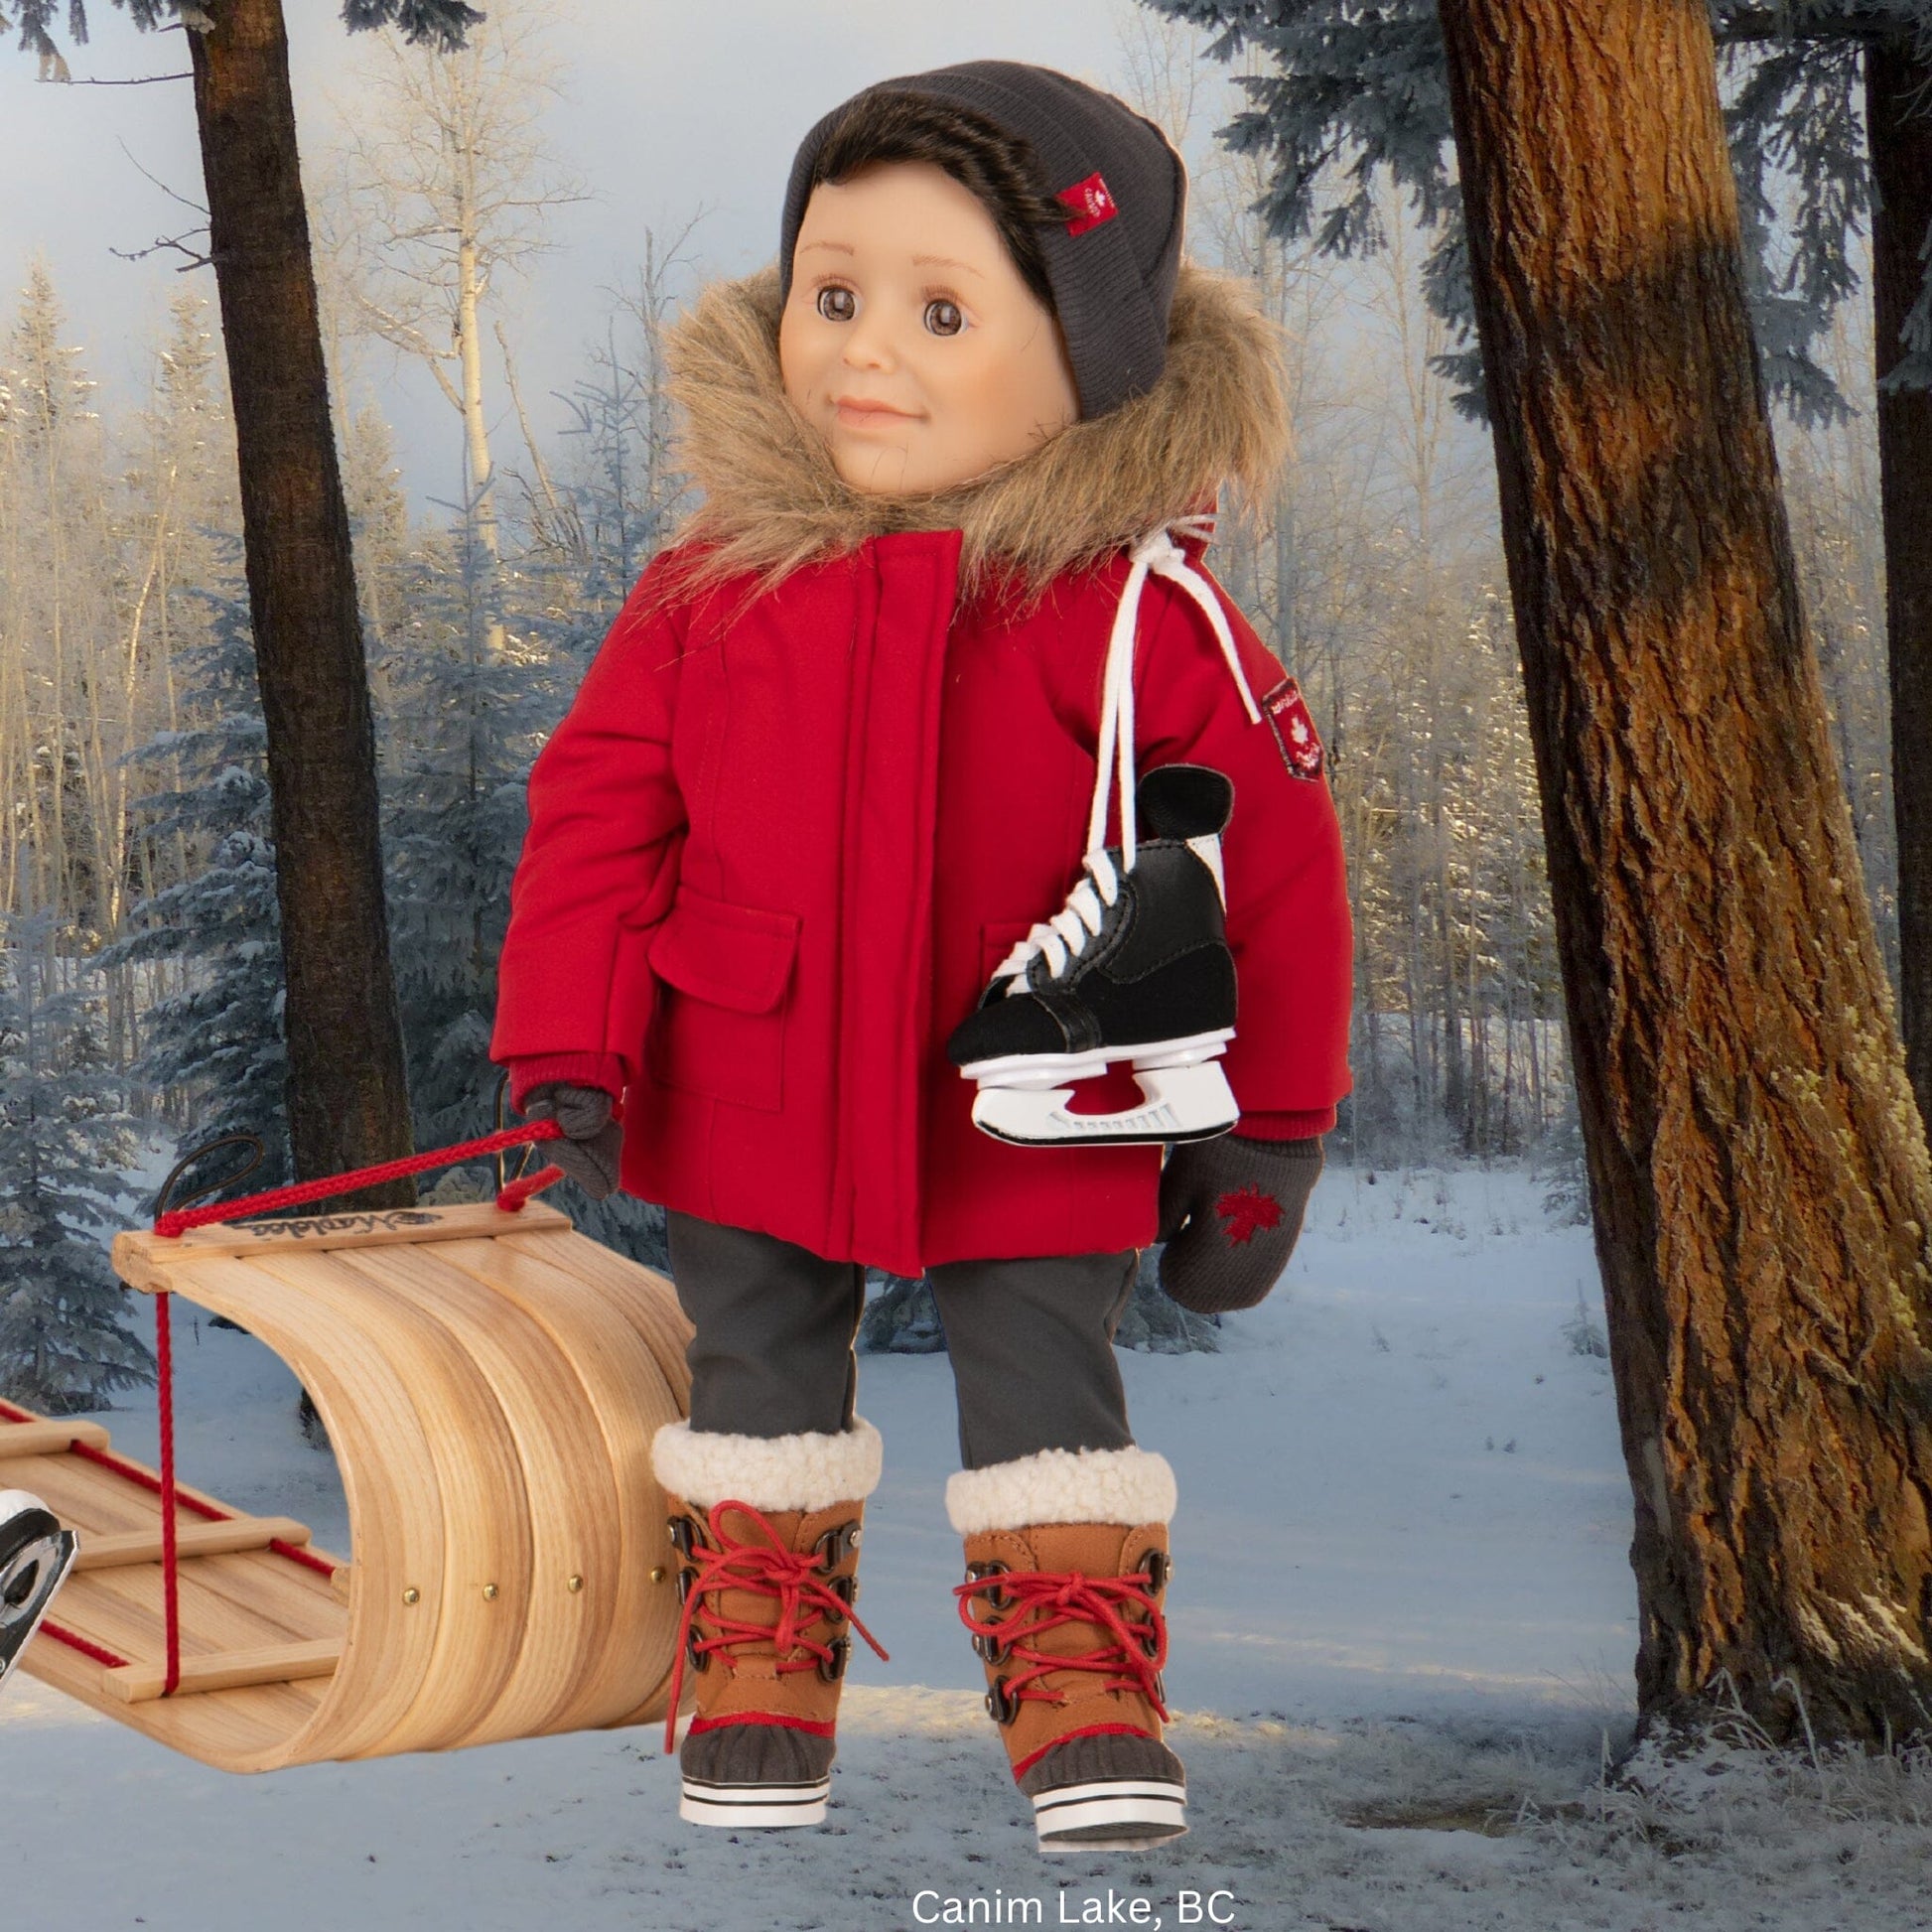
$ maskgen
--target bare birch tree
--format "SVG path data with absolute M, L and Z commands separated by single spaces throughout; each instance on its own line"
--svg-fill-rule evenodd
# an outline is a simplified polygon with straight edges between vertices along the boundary
M 552 244 L 545 233 L 551 210 L 586 197 L 551 144 L 543 121 L 559 95 L 558 66 L 544 53 L 544 17 L 526 3 L 495 6 L 463 48 L 447 52 L 411 46 L 394 33 L 381 34 L 360 77 L 354 108 L 344 113 L 345 133 L 327 213 L 332 251 L 343 261 L 360 325 L 427 367 L 462 423 L 466 522 L 480 550 L 486 604 L 493 605 L 502 557 L 501 521 L 486 389 L 484 332 L 506 276 L 521 273 Z M 487 624 L 488 649 L 497 655 L 503 647 L 503 621 L 495 614 Z

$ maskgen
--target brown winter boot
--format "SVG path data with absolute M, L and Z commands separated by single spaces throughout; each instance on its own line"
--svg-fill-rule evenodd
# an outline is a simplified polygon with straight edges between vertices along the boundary
M 671 1748 L 684 1673 L 695 1672 L 697 1710 L 681 1748 L 681 1817 L 689 1822 L 737 1828 L 819 1824 L 826 1818 L 840 1693 L 854 1628 L 883 1658 L 885 1653 L 853 1613 L 865 1495 L 877 1482 L 878 1437 L 863 1424 L 843 1437 L 760 1439 L 696 1435 L 681 1423 L 682 1441 L 658 1440 L 655 1464 L 666 1487 L 683 1616 L 665 1744 Z M 689 1487 L 707 1495 L 709 1474 L 757 1475 L 759 1460 L 788 1454 L 795 1465 L 781 1481 L 748 1482 L 755 1494 L 791 1499 L 833 1479 L 858 1492 L 815 1508 L 767 1506 L 731 1494 L 702 1504 L 670 1489 L 671 1468 L 700 1475 Z M 732 1448 L 756 1444 L 752 1457 L 733 1456 Z
M 1167 1632 L 1163 1602 L 1170 1570 L 1167 1518 L 1173 1511 L 1173 1477 L 1164 1459 L 1133 1449 L 1116 1451 L 1054 1451 L 953 1478 L 947 1500 L 964 1537 L 968 1580 L 956 1588 L 960 1613 L 987 1668 L 989 1712 L 1001 1726 L 1016 1780 L 1033 1803 L 1041 1851 L 1138 1850 L 1185 1832 L 1185 1770 L 1163 1741 Z M 1108 1508 L 1114 1520 L 1050 1520 L 996 1529 L 976 1520 L 986 1507 L 1011 1511 L 1015 1503 L 1039 1515 Z

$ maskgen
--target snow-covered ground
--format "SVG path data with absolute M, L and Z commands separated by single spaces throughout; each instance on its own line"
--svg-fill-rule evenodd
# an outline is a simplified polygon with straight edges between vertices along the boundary
M 0 1923 L 43 1931 L 147 1925 L 173 1932 L 439 1928 L 880 1929 L 931 1923 L 1207 1925 L 1361 1932 L 1663 1927 L 1932 1928 L 1932 1762 L 1795 1764 L 1721 1753 L 1699 1767 L 1659 1767 L 1647 1796 L 1594 1788 L 1602 1748 L 1627 1736 L 1635 1630 L 1627 1498 L 1606 1365 L 1587 1345 L 1601 1317 L 1587 1233 L 1549 1225 L 1534 1181 L 1514 1171 L 1368 1175 L 1331 1169 L 1284 1287 L 1260 1311 L 1228 1319 L 1221 1355 L 1125 1359 L 1138 1436 L 1174 1461 L 1181 1483 L 1169 1685 L 1190 1780 L 1191 1836 L 1160 1854 L 1041 1863 L 974 1689 L 979 1671 L 950 1612 L 959 1556 L 940 1499 L 955 1458 L 943 1358 L 867 1358 L 861 1406 L 888 1438 L 888 1473 L 868 1524 L 865 1612 L 894 1661 L 856 1655 L 830 1827 L 817 1833 L 721 1835 L 677 1823 L 673 1769 L 649 1734 L 596 1734 L 239 1780 L 200 1768 L 23 1679 L 0 1700 Z M 299 1515 L 338 1550 L 347 1532 L 331 1464 L 297 1434 L 293 1379 L 248 1338 L 184 1321 L 180 1336 L 183 1474 L 241 1507 Z M 104 1418 L 130 1453 L 153 1454 L 153 1418 L 141 1406 Z

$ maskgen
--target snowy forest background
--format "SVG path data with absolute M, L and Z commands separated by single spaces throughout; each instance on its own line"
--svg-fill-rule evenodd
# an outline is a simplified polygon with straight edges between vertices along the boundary
M 146 394 L 109 400 L 90 373 L 103 345 L 75 341 L 45 261 L 15 261 L 0 374 L 0 1393 L 55 1412 L 95 1407 L 150 1374 L 93 1230 L 143 1213 L 156 1153 L 246 1130 L 267 1143 L 251 1187 L 288 1176 L 272 841 L 223 368 L 206 277 L 187 277 L 166 315 L 147 320 Z M 1248 101 L 1194 28 L 1123 3 L 1116 47 L 1094 73 L 1168 124 L 1193 163 L 1192 252 L 1256 282 L 1289 344 L 1297 447 L 1268 501 L 1226 508 L 1215 569 L 1312 699 L 1343 826 L 1357 943 L 1353 1077 L 1329 1158 L 1358 1167 L 1520 1161 L 1541 1174 L 1558 1213 L 1585 1212 L 1531 750 L 1504 578 L 1488 439 L 1461 397 L 1469 375 L 1445 207 L 1379 168 L 1334 171 L 1302 233 L 1269 233 L 1270 159 L 1212 139 Z M 709 274 L 703 209 L 641 243 L 561 396 L 531 397 L 517 379 L 518 282 L 583 185 L 545 130 L 559 71 L 539 8 L 516 0 L 454 57 L 383 43 L 360 56 L 354 137 L 305 159 L 379 742 L 389 907 L 418 1146 L 486 1132 L 497 1085 L 485 1053 L 525 774 L 633 579 L 688 504 L 673 459 L 660 345 L 668 319 Z M 1775 384 L 1784 487 L 1866 883 L 1888 969 L 1897 958 L 1870 335 L 1859 228 L 1863 173 L 1849 55 L 1748 47 L 1724 57 L 1758 270 L 1760 338 Z M 412 510 L 375 376 L 392 355 L 419 360 L 448 400 L 447 435 L 463 455 L 464 500 Z M 574 1215 L 627 1253 L 656 1256 L 651 1214 L 572 1201 Z

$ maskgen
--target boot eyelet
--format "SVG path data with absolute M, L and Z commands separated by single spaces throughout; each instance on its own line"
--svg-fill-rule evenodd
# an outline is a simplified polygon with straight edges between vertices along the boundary
M 677 1601 L 681 1607 L 688 1602 L 695 1583 L 696 1572 L 694 1568 L 681 1566 L 677 1572 L 676 1587 Z
M 687 1661 L 691 1669 L 702 1674 L 710 1669 L 711 1661 L 710 1654 L 699 1647 L 695 1632 L 686 1647 Z
M 825 1587 L 845 1605 L 848 1615 L 858 1596 L 858 1579 L 850 1574 L 832 1576 Z
M 842 1636 L 833 1640 L 829 1646 L 830 1656 L 817 1663 L 817 1674 L 824 1683 L 835 1683 L 843 1678 L 849 1659 L 851 1646 L 848 1638 Z
M 1008 1695 L 1005 1680 L 996 1679 L 990 1687 L 985 1697 L 985 1706 L 992 1719 L 1003 1727 L 1011 1724 L 1019 1713 L 1019 1702 Z
M 814 1554 L 822 1566 L 828 1569 L 835 1569 L 860 1548 L 861 1528 L 857 1521 L 848 1521 L 825 1531 L 814 1544 Z
M 669 1541 L 680 1556 L 690 1558 L 695 1548 L 704 1543 L 703 1530 L 691 1515 L 679 1515 L 668 1520 Z
M 982 1660 L 996 1668 L 1008 1660 L 1011 1654 L 1011 1647 L 1005 1640 L 993 1636 L 976 1634 L 972 1639 L 973 1649 Z
M 1139 1567 L 1148 1578 L 1151 1588 L 1157 1593 L 1164 1590 L 1171 1580 L 1173 1570 L 1172 1559 L 1168 1554 L 1157 1547 L 1146 1552 Z
M 983 1583 L 1008 1573 L 1009 1566 L 997 1559 L 985 1562 L 970 1564 L 967 1570 L 967 1581 L 977 1583 Z M 1005 1589 L 996 1585 L 977 1592 L 992 1609 L 1003 1609 L 1009 1606 L 1012 1599 Z

